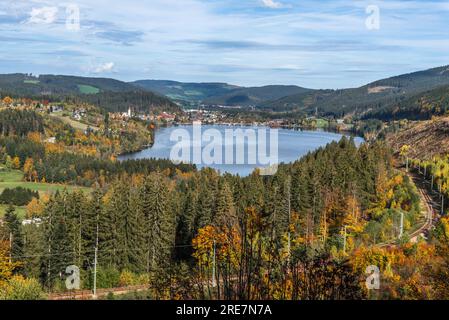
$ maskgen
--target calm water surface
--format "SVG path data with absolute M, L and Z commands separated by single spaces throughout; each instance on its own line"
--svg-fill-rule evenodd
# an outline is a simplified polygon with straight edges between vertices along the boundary
M 278 132 L 279 141 L 278 146 L 278 153 L 279 163 L 287 163 L 295 161 L 308 153 L 328 144 L 334 141 L 339 141 L 343 136 L 342 134 L 320 131 L 302 131 L 283 129 L 279 129 Z M 185 129 L 193 138 L 193 126 L 182 126 L 163 128 L 157 130 L 153 147 L 131 154 L 120 156 L 119 160 L 152 158 L 163 159 L 169 159 L 171 150 L 179 142 L 170 140 L 171 135 L 174 130 Z M 255 164 L 238 164 L 230 165 L 214 164 L 209 166 L 221 171 L 242 176 L 247 176 L 259 165 Z M 202 132 L 209 129 L 215 129 L 219 131 L 224 139 L 226 129 L 258 129 L 255 127 L 233 127 L 217 125 L 202 125 Z M 363 138 L 356 137 L 355 140 L 358 145 L 363 142 Z M 245 140 L 245 148 L 246 158 L 249 149 L 247 141 Z M 193 140 L 194 145 L 200 143 L 200 139 Z M 209 143 L 203 141 L 202 147 L 204 147 Z M 197 168 L 201 168 L 205 165 L 197 164 Z M 223 155 L 225 149 L 223 147 Z

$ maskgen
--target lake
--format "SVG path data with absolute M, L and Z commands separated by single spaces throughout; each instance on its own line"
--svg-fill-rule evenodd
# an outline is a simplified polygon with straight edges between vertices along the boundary
M 270 143 L 270 132 L 270 128 L 256 127 L 232 127 L 221 125 L 202 125 L 199 131 L 195 131 L 192 125 L 159 128 L 155 135 L 155 142 L 153 147 L 135 153 L 118 156 L 120 160 L 152 158 L 163 159 L 173 159 L 173 148 L 186 148 L 183 156 L 191 160 L 183 162 L 196 163 L 198 168 L 211 167 L 220 171 L 243 176 L 249 175 L 256 168 L 264 165 L 257 156 L 262 149 L 261 144 L 268 155 L 271 147 L 276 147 L 276 163 L 285 163 L 294 162 L 308 153 L 335 141 L 339 141 L 344 135 L 341 134 L 323 131 L 303 131 L 284 129 L 277 129 L 277 145 Z M 239 129 L 248 132 L 256 132 L 256 139 L 232 140 L 226 140 L 226 132 L 234 132 Z M 218 148 L 206 154 L 218 157 L 224 161 L 204 161 L 205 148 L 209 145 Z M 229 164 L 225 164 L 226 152 L 231 145 L 231 154 L 233 161 Z M 244 150 L 244 161 L 237 161 L 239 150 Z M 364 142 L 363 138 L 355 137 L 355 141 L 358 145 Z M 256 162 L 250 161 L 252 156 L 256 158 Z M 261 139 L 266 132 L 265 139 Z

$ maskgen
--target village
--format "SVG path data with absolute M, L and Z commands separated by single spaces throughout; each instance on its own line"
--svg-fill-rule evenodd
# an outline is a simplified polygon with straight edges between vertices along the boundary
M 311 130 L 324 129 L 338 131 L 350 131 L 353 126 L 350 120 L 346 119 L 327 119 L 316 116 L 311 116 L 299 118 L 283 117 L 276 119 L 265 119 L 252 116 L 252 109 L 245 109 L 241 107 L 229 109 L 226 105 L 219 108 L 199 104 L 198 108 L 184 109 L 183 113 L 176 113 L 160 112 L 156 113 L 139 111 L 129 105 L 126 112 L 108 112 L 109 119 L 121 124 L 122 127 L 126 127 L 128 122 L 132 119 L 150 123 L 155 127 L 188 124 L 199 121 L 207 125 L 248 126 L 262 126 L 274 128 L 299 129 Z M 0 104 L 0 108 L 30 109 L 56 117 L 76 127 L 85 131 L 91 130 L 95 131 L 99 129 L 104 120 L 104 116 L 95 107 L 85 104 L 81 104 L 77 105 L 73 104 L 48 102 L 48 100 L 34 100 L 26 98 L 22 99 L 13 99 L 7 96 L 2 99 Z M 238 110 L 238 112 L 229 112 Z M 151 110 L 150 106 L 147 110 Z
M 40 100 L 35 100 L 27 98 L 15 99 L 7 96 L 0 100 L 0 109 L 11 108 L 9 109 L 26 110 L 33 110 L 37 112 L 50 114 L 51 115 L 58 115 L 94 127 L 99 125 L 103 118 L 95 107 L 85 104 L 79 104 L 57 103 L 44 99 Z M 177 115 L 165 112 L 157 113 L 158 114 L 138 112 L 132 107 L 128 107 L 127 112 L 108 112 L 110 120 L 122 121 L 124 123 L 131 119 L 136 119 L 163 124 L 173 124 L 177 119 Z

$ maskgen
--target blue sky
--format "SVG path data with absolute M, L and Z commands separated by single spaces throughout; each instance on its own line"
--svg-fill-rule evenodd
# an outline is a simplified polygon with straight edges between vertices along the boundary
M 239 85 L 293 84 L 313 88 L 342 88 L 359 86 L 381 78 L 449 64 L 449 1 L 347 0 L 239 0 L 70 0 L 66 2 L 53 0 L 0 0 L 0 73 L 66 74 L 115 78 L 127 81 L 142 79 L 165 79 L 195 82 L 226 82 Z M 67 24 L 72 6 L 79 9 L 79 29 Z M 373 8 L 379 11 L 379 28 L 366 27 L 376 18 Z

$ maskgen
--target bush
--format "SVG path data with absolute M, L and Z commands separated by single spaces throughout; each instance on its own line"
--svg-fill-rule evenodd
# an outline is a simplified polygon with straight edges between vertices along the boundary
M 120 272 L 114 268 L 110 267 L 105 268 L 99 267 L 97 270 L 97 288 L 112 288 L 119 287 L 120 283 Z M 92 279 L 91 283 L 93 284 L 93 279 Z M 92 276 L 91 274 L 91 278 L 93 278 L 93 274 Z
M 121 287 L 148 284 L 149 282 L 149 276 L 150 275 L 146 274 L 139 275 L 126 270 L 124 270 L 120 275 L 120 279 L 119 284 Z
M 41 286 L 37 280 L 31 278 L 27 279 L 21 276 L 14 276 L 4 285 L 0 289 L 0 300 L 42 300 L 46 298 Z
M 6 188 L 0 196 L 0 203 L 19 206 L 24 206 L 31 202 L 32 198 L 39 198 L 39 193 L 36 191 L 32 191 L 32 190 L 20 187 L 17 187 L 13 189 Z

